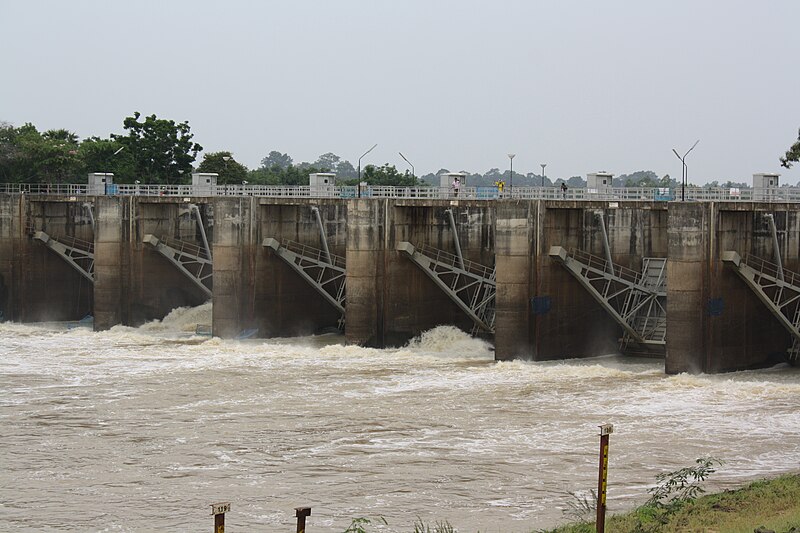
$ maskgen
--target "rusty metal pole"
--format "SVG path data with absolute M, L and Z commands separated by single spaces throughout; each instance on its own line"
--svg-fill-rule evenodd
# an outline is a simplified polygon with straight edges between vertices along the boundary
M 212 510 L 212 514 L 215 518 L 214 529 L 214 533 L 224 533 L 225 529 L 225 513 L 230 511 L 231 506 L 230 502 L 222 502 L 222 503 L 211 504 Z
M 606 508 L 606 494 L 608 466 L 608 458 L 609 436 L 613 431 L 613 424 L 606 424 L 598 427 L 600 427 L 600 442 L 599 471 L 597 497 L 596 533 L 604 533 Z
M 311 507 L 299 507 L 295 508 L 296 512 L 297 522 L 297 526 L 296 533 L 305 533 L 305 527 L 306 517 L 311 515 Z

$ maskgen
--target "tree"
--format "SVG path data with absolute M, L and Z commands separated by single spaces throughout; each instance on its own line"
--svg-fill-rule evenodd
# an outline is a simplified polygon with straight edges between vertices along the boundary
M 79 173 L 82 166 L 78 153 L 78 142 L 75 134 L 66 130 L 48 130 L 42 134 L 30 122 L 16 129 L 6 122 L 0 129 L 0 176 L 7 182 L 63 182 L 72 179 Z
M 131 183 L 137 179 L 132 155 L 130 151 L 125 149 L 123 145 L 110 139 L 102 139 L 98 137 L 90 137 L 81 142 L 77 152 L 82 163 L 83 174 L 98 172 L 110 172 L 114 174 L 115 183 Z
M 417 179 L 408 172 L 402 174 L 398 172 L 395 166 L 387 163 L 379 167 L 372 165 L 367 165 L 364 170 L 362 180 L 370 185 L 387 186 L 412 186 L 417 185 Z
M 272 150 L 274 151 L 269 152 L 268 156 L 262 159 L 261 164 L 263 168 L 270 169 L 276 167 L 279 169 L 286 170 L 292 165 L 293 159 L 287 154 Z
M 239 184 L 247 179 L 248 175 L 248 170 L 244 165 L 234 160 L 230 151 L 222 151 L 205 154 L 203 160 L 197 168 L 198 172 L 218 173 L 218 184 Z
M 798 140 L 790 148 L 780 160 L 782 166 L 788 169 L 792 167 L 792 163 L 800 161 L 800 129 L 798 132 Z
M 335 172 L 341 160 L 341 158 L 335 154 L 329 152 L 319 156 L 317 160 L 313 165 L 314 166 L 328 172 Z
M 338 163 L 336 169 L 337 179 L 352 179 L 357 178 L 357 171 L 355 167 L 347 160 L 343 160 Z
M 129 150 L 134 162 L 134 173 L 147 183 L 171 183 L 187 181 L 198 152 L 202 151 L 202 147 L 197 143 L 193 143 L 188 122 L 176 123 L 172 120 L 158 119 L 155 114 L 145 117 L 144 121 L 139 121 L 141 114 L 136 111 L 133 116 L 124 118 L 123 126 L 129 133 L 125 136 L 112 134 L 111 138 Z

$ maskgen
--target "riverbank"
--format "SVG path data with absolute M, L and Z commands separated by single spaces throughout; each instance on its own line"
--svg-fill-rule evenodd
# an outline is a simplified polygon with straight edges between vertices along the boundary
M 786 533 L 800 529 L 800 474 L 781 476 L 775 479 L 756 481 L 743 488 L 703 496 L 692 502 L 688 502 L 671 512 L 643 506 L 625 514 L 611 516 L 606 521 L 606 530 L 615 533 L 707 532 L 722 533 L 752 533 L 762 527 L 764 532 Z M 591 533 L 595 531 L 594 522 L 582 522 L 563 526 L 540 533 Z

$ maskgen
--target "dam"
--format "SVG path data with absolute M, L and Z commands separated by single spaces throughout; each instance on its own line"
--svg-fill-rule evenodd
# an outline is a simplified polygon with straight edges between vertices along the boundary
M 205 191 L 192 186 L 148 187 L 136 184 L 97 192 L 85 186 L 7 187 L 0 194 L 0 312 L 7 321 L 79 320 L 92 314 L 96 331 L 120 325 L 134 326 L 166 316 L 173 308 L 213 301 L 212 332 L 221 338 L 295 336 L 339 328 L 349 344 L 379 348 L 402 345 L 425 330 L 448 324 L 493 342 L 496 360 L 553 360 L 620 352 L 663 357 L 665 373 L 717 373 L 765 366 L 797 358 L 800 328 L 800 223 L 794 189 L 755 190 L 743 194 L 700 197 L 692 201 L 664 201 L 653 189 L 592 191 L 520 190 L 505 196 L 490 188 L 462 188 L 459 196 L 434 188 L 349 188 L 229 187 Z

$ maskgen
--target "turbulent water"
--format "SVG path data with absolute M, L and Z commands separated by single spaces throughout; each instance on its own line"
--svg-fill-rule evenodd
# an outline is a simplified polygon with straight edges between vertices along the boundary
M 586 491 L 596 486 L 599 423 L 615 424 L 610 446 L 609 511 L 622 511 L 642 502 L 657 473 L 689 465 L 698 457 L 711 455 L 726 462 L 713 476 L 710 488 L 732 487 L 751 479 L 800 469 L 800 371 L 789 367 L 714 376 L 663 376 L 663 362 L 615 357 L 549 363 L 493 362 L 490 346 L 450 327 L 438 327 L 401 349 L 376 350 L 343 345 L 339 336 L 230 342 L 194 336 L 196 323 L 210 323 L 210 307 L 176 310 L 163 321 L 136 328 L 117 327 L 102 333 L 59 326 L 0 324 L 0 511 L 6 530 L 147 531 L 210 531 L 210 503 L 231 501 L 226 523 L 230 532 L 294 531 L 294 507 L 312 506 L 308 532 L 342 532 L 354 517 L 385 518 L 388 524 L 374 531 L 410 531 L 417 516 L 429 524 L 445 519 L 462 532 L 525 532 L 559 523 L 573 491 Z

